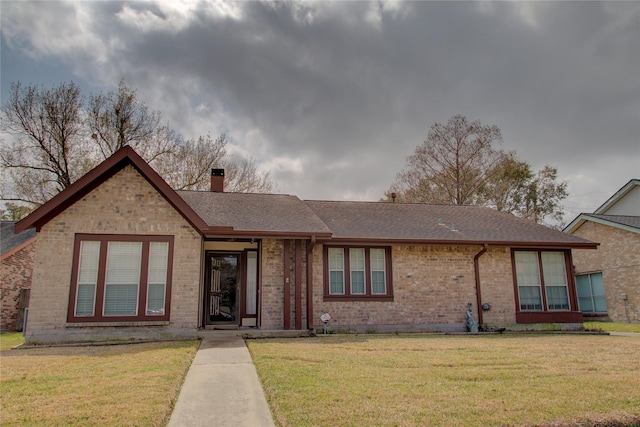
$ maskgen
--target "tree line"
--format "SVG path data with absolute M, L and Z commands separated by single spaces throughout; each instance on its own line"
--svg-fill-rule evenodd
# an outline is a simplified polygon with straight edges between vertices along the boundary
M 260 173 L 253 159 L 244 159 L 238 162 L 232 161 L 226 149 L 228 142 L 224 133 L 215 138 L 209 134 L 188 140 L 162 120 L 161 113 L 150 109 L 134 90 L 121 81 L 117 90 L 83 96 L 80 87 L 73 82 L 59 84 L 51 88 L 13 83 L 8 97 L 0 110 L 0 164 L 2 168 L 2 182 L 0 197 L 5 203 L 2 218 L 18 220 L 68 187 L 90 170 L 124 146 L 129 145 L 176 190 L 203 190 L 208 188 L 211 168 L 225 168 L 225 188 L 233 192 L 274 192 L 277 188 L 268 173 Z
M 214 138 L 209 134 L 188 140 L 162 121 L 161 113 L 150 109 L 138 96 L 136 92 L 121 81 L 117 90 L 83 96 L 79 87 L 73 81 L 49 88 L 12 83 L 8 99 L 0 108 L 0 160 L 3 182 L 0 193 L 6 207 L 0 213 L 3 219 L 19 219 L 66 188 L 98 164 L 124 146 L 129 145 L 176 190 L 206 190 L 209 185 L 209 173 L 212 168 L 225 168 L 225 189 L 234 192 L 274 192 L 278 188 L 269 175 L 260 173 L 253 159 L 232 162 L 226 150 L 227 140 L 224 134 Z M 406 165 L 385 193 L 383 200 L 412 203 L 464 204 L 481 204 L 537 222 L 559 225 L 563 217 L 562 201 L 568 196 L 566 183 L 558 181 L 557 169 L 547 164 L 536 173 L 529 163 L 517 158 L 515 152 L 501 149 L 502 135 L 497 126 L 469 120 L 461 115 L 455 115 L 445 124 L 435 123 L 430 129 L 425 140 L 407 159 Z

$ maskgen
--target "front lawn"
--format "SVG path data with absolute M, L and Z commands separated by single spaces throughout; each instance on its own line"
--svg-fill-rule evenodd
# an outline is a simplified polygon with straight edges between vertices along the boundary
M 47 426 L 115 426 L 120 425 L 161 426 L 166 424 L 187 371 L 199 345 L 198 341 L 167 342 L 83 347 L 49 347 L 5 350 L 16 337 L 12 334 L 1 334 L 0 338 L 2 345 L 0 355 L 0 390 L 1 408 L 0 426 L 30 425 Z
M 0 351 L 6 350 L 24 343 L 24 338 L 21 332 L 2 332 L 0 335 Z
M 633 323 L 613 322 L 591 321 L 586 321 L 583 323 L 585 331 L 586 330 L 604 331 L 611 332 L 627 332 L 640 333 L 640 323 Z
M 399 336 L 355 335 L 332 335 L 301 339 L 251 340 L 248 344 L 273 413 L 279 426 L 381 426 L 558 425 L 631 425 L 640 423 L 640 338 L 599 335 L 508 335 L 486 336 L 403 335 Z

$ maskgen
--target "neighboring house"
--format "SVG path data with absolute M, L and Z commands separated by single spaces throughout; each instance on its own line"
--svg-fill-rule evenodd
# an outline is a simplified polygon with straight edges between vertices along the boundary
M 23 327 L 24 308 L 28 306 L 35 252 L 36 233 L 34 229 L 26 230 L 16 234 L 14 230 L 15 221 L 1 221 L 0 226 L 0 321 L 0 330 L 7 331 L 21 331 Z
M 600 317 L 614 321 L 627 322 L 640 322 L 640 179 L 632 179 L 593 213 L 582 213 L 563 230 L 569 234 L 601 243 L 597 251 L 574 250 L 574 261 L 580 310 L 586 315 Z
M 474 320 L 485 326 L 520 329 L 551 328 L 573 329 L 582 327 L 572 271 L 571 249 L 595 249 L 595 243 L 484 207 L 364 202 L 304 201 L 289 195 L 223 193 L 224 172 L 212 170 L 212 192 L 174 191 L 134 150 L 126 146 L 16 225 L 16 231 L 37 228 L 38 241 L 26 338 L 28 342 L 196 336 L 200 328 L 258 328 L 266 330 L 307 330 L 322 326 L 320 316 L 327 311 L 331 317 L 329 327 L 335 330 L 364 331 L 464 331 L 468 303 L 472 303 Z

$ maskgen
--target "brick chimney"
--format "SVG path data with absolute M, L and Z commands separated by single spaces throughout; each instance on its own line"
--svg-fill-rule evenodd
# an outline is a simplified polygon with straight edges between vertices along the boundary
M 211 192 L 224 192 L 224 169 L 215 169 L 215 168 L 211 170 Z

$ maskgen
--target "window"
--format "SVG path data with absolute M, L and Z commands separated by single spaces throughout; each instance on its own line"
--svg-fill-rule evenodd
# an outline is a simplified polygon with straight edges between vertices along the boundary
M 247 251 L 247 267 L 246 290 L 246 315 L 257 315 L 257 309 L 258 267 L 258 255 L 257 251 Z
M 334 247 L 325 246 L 324 252 L 325 278 L 325 300 L 383 300 L 388 301 L 393 300 L 391 281 L 391 264 L 390 248 L 350 247 Z
M 541 288 L 541 284 L 539 268 L 537 257 L 537 252 L 515 252 L 516 271 L 518 287 L 518 293 L 521 310 L 542 310 Z
M 546 292 L 547 302 L 547 306 L 549 310 L 569 310 L 568 285 L 565 267 L 564 252 L 542 252 L 541 255 L 543 270 L 543 274 Z
M 602 272 L 586 274 L 576 276 L 576 281 L 578 300 L 580 310 L 584 313 L 606 313 L 607 309 L 603 277 Z
M 142 242 L 107 242 L 107 261 L 105 285 L 103 316 L 135 316 L 137 312 L 139 289 L 142 252 Z
M 519 307 L 521 311 L 566 311 L 570 310 L 565 252 L 559 251 L 514 251 L 514 261 Z
M 74 265 L 70 296 L 68 322 L 97 322 L 160 320 L 168 320 L 173 240 L 173 236 L 138 236 L 92 235 L 78 234 L 76 238 L 74 253 Z
M 365 252 L 364 248 L 350 248 L 349 251 L 350 256 L 351 292 L 352 295 L 361 294 L 365 294 Z
M 149 270 L 148 283 L 147 305 L 146 312 L 147 315 L 163 315 L 164 313 L 166 288 L 169 246 L 169 242 L 150 242 Z
M 100 242 L 96 241 L 81 241 L 76 301 L 75 312 L 75 316 L 94 316 L 95 294 L 97 285 Z
M 344 281 L 345 283 L 344 274 L 344 249 L 340 248 L 329 248 L 328 251 L 329 255 L 328 264 L 329 268 L 330 294 L 345 294 Z

